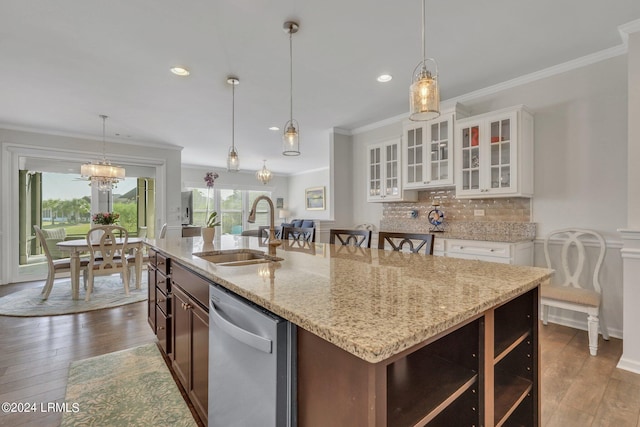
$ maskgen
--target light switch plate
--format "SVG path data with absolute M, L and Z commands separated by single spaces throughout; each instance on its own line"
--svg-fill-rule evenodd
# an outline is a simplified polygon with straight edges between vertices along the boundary
M 475 209 L 474 212 L 474 216 L 485 216 L 485 210 L 483 209 Z

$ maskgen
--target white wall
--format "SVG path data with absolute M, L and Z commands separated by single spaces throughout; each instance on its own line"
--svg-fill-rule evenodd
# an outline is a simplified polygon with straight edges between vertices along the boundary
M 289 209 L 291 213 L 291 218 L 309 219 L 318 220 L 332 220 L 331 209 L 329 203 L 331 199 L 330 194 L 330 169 L 327 167 L 289 176 Z M 305 199 L 305 189 L 315 187 L 325 187 L 325 210 L 306 210 Z
M 18 160 L 20 156 L 30 156 L 78 162 L 80 164 L 101 158 L 103 144 L 101 140 L 92 140 L 75 137 L 28 132 L 16 130 L 0 129 L 0 163 L 1 167 L 0 180 L 0 198 L 2 199 L 0 223 L 0 284 L 5 284 L 15 279 L 17 270 L 18 224 L 18 209 L 17 180 Z M 180 194 L 180 174 L 181 147 L 158 147 L 108 142 L 106 157 L 114 163 L 125 167 L 129 165 L 147 165 L 156 169 L 156 215 L 158 230 L 161 223 L 166 222 L 179 224 Z M 175 218 L 168 214 L 176 211 Z
M 331 181 L 330 186 L 333 190 L 330 194 L 330 206 L 334 222 L 331 225 L 332 228 L 350 228 L 357 224 L 354 220 L 353 213 L 351 209 L 352 200 L 355 194 L 351 185 L 352 181 L 354 159 L 353 158 L 352 142 L 350 136 L 335 132 L 331 135 L 330 148 L 331 153 L 330 157 L 331 161 L 330 171 Z

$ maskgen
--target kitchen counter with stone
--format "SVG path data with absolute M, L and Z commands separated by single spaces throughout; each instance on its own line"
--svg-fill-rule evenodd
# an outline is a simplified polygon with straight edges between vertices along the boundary
M 283 261 L 239 266 L 219 266 L 191 254 L 199 251 L 249 248 L 266 252 L 267 248 L 254 237 L 224 235 L 216 237 L 213 245 L 204 245 L 200 237 L 145 240 L 148 245 L 205 278 L 221 285 L 284 318 L 323 339 L 370 363 L 380 362 L 441 333 L 534 288 L 550 276 L 551 271 L 546 269 L 388 251 L 338 246 L 318 243 L 305 247 L 278 247 L 276 255 Z

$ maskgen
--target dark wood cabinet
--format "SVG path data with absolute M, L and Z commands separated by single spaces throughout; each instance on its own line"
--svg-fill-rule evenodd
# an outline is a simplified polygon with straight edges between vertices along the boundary
M 538 289 L 536 288 L 500 306 L 490 310 L 427 341 L 379 363 L 369 363 L 298 327 L 298 426 L 333 425 L 394 426 L 501 426 L 506 425 L 539 426 L 539 366 L 537 320 Z
M 148 321 L 152 329 L 158 338 L 159 344 L 166 354 L 170 354 L 172 350 L 171 345 L 171 336 L 170 332 L 172 319 L 171 312 L 171 292 L 169 276 L 170 274 L 170 260 L 162 254 L 161 254 L 149 248 L 148 283 Z
M 209 343 L 208 282 L 178 264 L 174 263 L 172 267 L 172 307 L 173 327 L 172 331 L 173 351 L 171 358 L 173 369 L 195 408 L 202 421 L 207 424 L 208 398 L 208 365 Z

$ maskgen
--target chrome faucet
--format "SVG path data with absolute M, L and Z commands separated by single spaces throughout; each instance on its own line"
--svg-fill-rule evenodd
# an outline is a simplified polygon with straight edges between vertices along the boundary
M 256 215 L 256 209 L 257 205 L 260 200 L 265 200 L 268 202 L 270 210 L 270 223 L 269 230 L 268 249 L 268 253 L 271 257 L 276 255 L 276 247 L 281 245 L 281 240 L 276 239 L 275 235 L 274 212 L 275 211 L 273 203 L 271 199 L 265 195 L 261 195 L 256 198 L 250 211 L 247 221 L 254 224 Z M 263 236 L 259 236 L 260 239 Z

